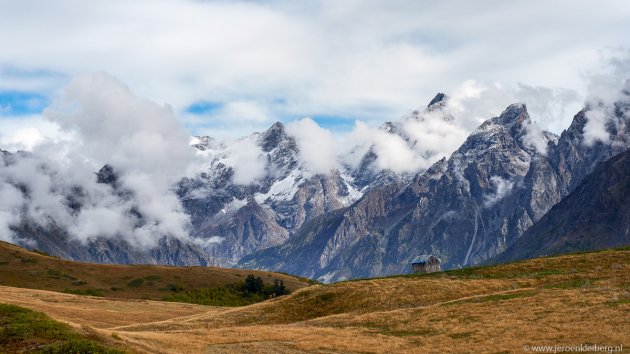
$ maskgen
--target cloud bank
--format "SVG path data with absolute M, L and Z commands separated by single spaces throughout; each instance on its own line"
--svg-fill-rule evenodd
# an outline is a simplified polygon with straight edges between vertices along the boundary
M 630 49 L 615 51 L 613 56 L 609 57 L 603 66 L 597 71 L 589 75 L 589 91 L 586 102 L 587 109 L 586 114 L 587 121 L 584 127 L 584 136 L 587 144 L 593 144 L 597 142 L 610 143 L 611 131 L 622 133 L 630 131 L 630 127 L 626 127 L 626 120 L 610 119 L 620 113 L 629 119 L 629 109 L 626 107 L 618 111 L 617 103 L 621 102 L 630 105 Z
M 245 1 L 143 0 L 128 2 L 61 0 L 50 4 L 35 0 L 2 1 L 0 16 L 0 38 L 3 48 L 0 58 L 0 90 L 15 90 L 52 95 L 72 77 L 81 73 L 104 70 L 120 78 L 142 96 L 160 102 L 172 102 L 175 111 L 184 114 L 188 125 L 197 134 L 222 132 L 239 136 L 264 128 L 278 118 L 284 122 L 301 117 L 334 116 L 352 121 L 360 119 L 372 126 L 390 117 L 397 117 L 433 96 L 437 90 L 450 92 L 467 78 L 492 83 L 498 80 L 511 87 L 520 83 L 536 89 L 525 94 L 544 96 L 546 87 L 576 90 L 580 102 L 587 91 L 579 77 L 580 72 L 598 65 L 597 51 L 601 48 L 630 46 L 630 2 L 622 0 L 597 2 L 561 0 L 555 1 L 488 1 L 481 5 L 462 0 L 438 2 L 400 1 L 321 1 L 292 2 L 283 0 Z M 220 103 L 220 108 L 200 114 L 185 113 L 192 104 L 205 101 Z M 567 125 L 554 113 L 541 122 L 543 128 L 558 132 Z M 555 108 L 560 112 L 566 105 Z
M 196 156 L 189 145 L 190 137 L 175 117 L 171 108 L 137 97 L 124 85 L 108 74 L 99 73 L 77 77 L 71 81 L 60 98 L 44 111 L 44 117 L 71 138 L 65 141 L 48 141 L 35 147 L 31 153 L 14 155 L 7 159 L 0 171 L 0 190 L 3 200 L 0 210 L 0 236 L 8 241 L 15 237 L 10 227 L 18 227 L 21 220 L 29 220 L 47 228 L 52 222 L 69 231 L 71 236 L 83 242 L 96 237 L 121 237 L 136 247 L 152 247 L 161 236 L 171 236 L 186 240 L 188 236 L 189 217 L 184 211 L 178 198 L 171 190 L 172 185 L 196 166 Z M 97 183 L 95 172 L 106 163 L 112 166 L 118 178 L 115 188 L 109 184 Z

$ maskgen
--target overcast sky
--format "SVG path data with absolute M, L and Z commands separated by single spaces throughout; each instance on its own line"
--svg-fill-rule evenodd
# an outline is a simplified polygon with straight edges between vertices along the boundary
M 57 136 L 64 133 L 39 115 L 51 104 L 75 75 L 104 71 L 123 82 L 139 96 L 170 106 L 191 134 L 237 135 L 263 129 L 277 120 L 288 122 L 308 117 L 333 132 L 349 131 L 358 119 L 373 126 L 398 117 L 419 106 L 425 105 L 438 91 L 471 95 L 494 93 L 484 99 L 497 101 L 497 107 L 511 100 L 525 101 L 534 120 L 546 129 L 561 132 L 584 101 L 586 77 L 599 70 L 603 59 L 612 51 L 630 47 L 630 1 L 338 1 L 192 1 L 140 0 L 136 1 L 0 0 L 0 141 L 5 147 L 34 145 L 43 136 Z

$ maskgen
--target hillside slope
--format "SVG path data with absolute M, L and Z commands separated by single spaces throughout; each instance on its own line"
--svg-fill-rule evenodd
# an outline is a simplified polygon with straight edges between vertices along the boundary
M 224 286 L 243 281 L 249 273 L 260 277 L 269 285 L 276 279 L 282 280 L 288 289 L 295 290 L 310 285 L 307 281 L 283 274 L 266 272 L 209 267 L 182 267 L 139 265 L 110 265 L 69 261 L 32 252 L 21 247 L 0 241 L 0 285 L 56 291 L 70 291 L 97 294 L 115 298 L 130 298 L 159 300 L 172 293 L 171 285 L 179 286 L 186 290 Z
M 503 262 L 540 256 L 598 249 L 606 247 L 614 247 L 630 244 L 630 149 L 600 164 L 575 190 L 559 203 L 552 208 L 541 220 L 530 228 L 527 232 L 502 254 L 497 258 L 495 262 Z
M 318 285 L 296 291 L 291 295 L 240 308 L 222 308 L 175 304 L 168 306 L 189 306 L 177 317 L 165 319 L 163 303 L 151 301 L 110 300 L 41 291 L 0 287 L 0 302 L 14 303 L 45 312 L 53 318 L 77 325 L 92 326 L 98 333 L 113 338 L 135 351 L 155 353 L 200 353 L 205 352 L 258 353 L 401 353 L 522 352 L 524 346 L 551 345 L 578 345 L 585 343 L 615 346 L 630 343 L 630 293 L 630 248 L 537 259 L 491 267 L 468 268 L 442 273 L 403 276 L 336 283 L 332 285 Z

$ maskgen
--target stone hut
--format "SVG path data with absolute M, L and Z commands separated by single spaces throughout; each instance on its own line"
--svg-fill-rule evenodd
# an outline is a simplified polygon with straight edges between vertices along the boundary
M 413 259 L 411 263 L 414 273 L 428 273 L 437 272 L 441 271 L 441 260 L 433 255 L 421 255 Z

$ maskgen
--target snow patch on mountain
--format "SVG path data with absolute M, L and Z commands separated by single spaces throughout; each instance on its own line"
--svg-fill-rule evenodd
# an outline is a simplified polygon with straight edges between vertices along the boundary
M 254 197 L 259 204 L 262 204 L 268 201 L 289 201 L 295 196 L 303 179 L 303 177 L 300 170 L 293 170 L 289 175 L 282 179 L 276 181 L 272 184 L 267 193 L 256 193 Z

